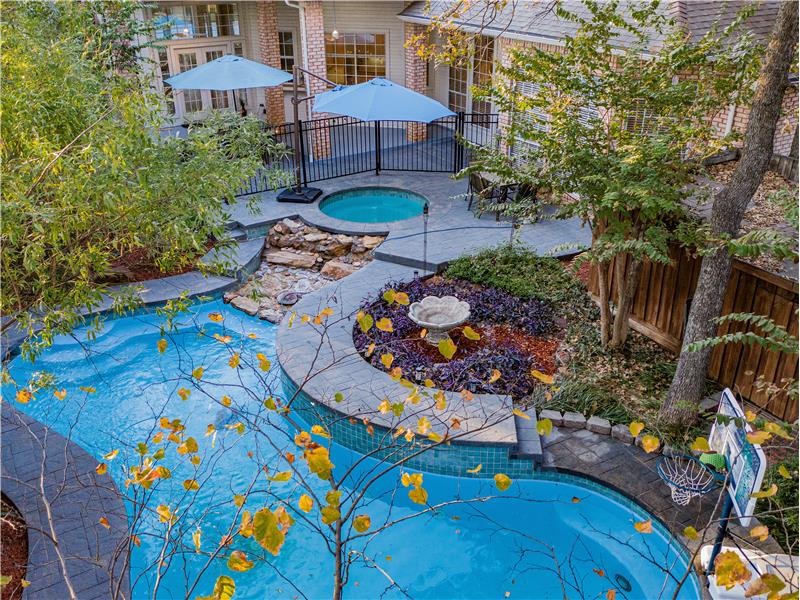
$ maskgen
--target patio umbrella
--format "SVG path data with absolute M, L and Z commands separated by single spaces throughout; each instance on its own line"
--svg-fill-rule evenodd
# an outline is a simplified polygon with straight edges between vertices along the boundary
M 340 86 L 316 95 L 314 101 L 313 111 L 329 113 L 353 117 L 365 121 L 395 120 L 428 123 L 437 119 L 456 114 L 437 101 L 397 84 L 382 78 L 376 78 L 360 84 L 349 86 Z
M 205 90 L 226 91 L 246 88 L 273 87 L 284 83 L 293 79 L 290 74 L 266 65 L 237 56 L 226 55 L 170 78 L 164 81 L 175 89 L 198 89 Z

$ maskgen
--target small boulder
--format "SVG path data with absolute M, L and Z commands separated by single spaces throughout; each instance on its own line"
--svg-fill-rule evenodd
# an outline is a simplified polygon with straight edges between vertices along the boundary
M 308 269 L 313 267 L 317 259 L 313 254 L 287 251 L 275 251 L 267 254 L 267 260 L 270 264 L 274 264 Z
M 279 223 L 286 227 L 291 233 L 297 233 L 302 231 L 305 226 L 301 221 L 298 221 L 286 218 Z
M 326 262 L 321 271 L 321 275 L 334 279 L 341 279 L 357 271 L 357 268 L 350 264 L 335 260 L 331 260 Z
M 368 249 L 372 249 L 376 247 L 383 241 L 383 237 L 377 236 L 365 236 L 361 239 L 361 243 Z
M 263 320 L 266 320 L 272 323 L 279 323 L 283 317 L 283 313 L 281 311 L 269 308 L 258 310 L 258 317 Z
M 303 236 L 303 239 L 307 242 L 313 243 L 321 241 L 327 239 L 329 236 L 329 234 L 322 232 L 311 232 L 313 233 L 308 233 Z
M 247 297 L 239 296 L 232 300 L 230 304 L 235 308 L 242 311 L 251 316 L 253 316 L 257 314 L 259 310 L 259 303 Z

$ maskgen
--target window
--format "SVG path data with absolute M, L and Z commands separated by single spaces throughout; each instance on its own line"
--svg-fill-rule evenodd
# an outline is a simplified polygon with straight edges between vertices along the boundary
M 238 101 L 241 106 L 242 102 L 246 107 L 248 103 L 247 97 L 247 93 L 246 89 L 240 89 L 236 95 L 238 97 Z M 242 42 L 235 42 L 233 45 L 233 51 L 234 55 L 242 57 L 243 55 L 243 46 Z M 238 106 L 234 109 L 239 110 Z
M 292 73 L 295 62 L 295 59 L 293 33 L 290 31 L 279 31 L 279 43 L 280 69 L 287 72 Z
M 468 69 L 464 66 L 452 65 L 449 69 L 449 81 L 448 104 L 451 111 L 458 112 L 466 112 L 468 89 Z
M 210 38 L 240 35 L 238 7 L 235 3 L 221 3 L 216 4 L 178 5 L 159 6 L 153 9 L 153 15 L 157 39 L 171 39 Z
M 162 82 L 170 77 L 169 63 L 167 49 L 163 47 L 157 47 L 158 61 Z M 175 114 L 175 106 L 172 87 L 169 84 L 163 83 L 163 90 L 167 112 L 170 115 Z
M 200 90 L 188 90 L 183 90 L 184 110 L 187 113 L 196 112 L 202 110 L 202 98 Z M 197 67 L 197 56 L 195 52 L 178 53 L 179 65 L 179 69 L 181 73 Z
M 491 82 L 493 73 L 494 49 L 494 40 L 485 36 L 480 36 L 476 42 L 475 54 L 473 64 L 472 85 L 476 87 L 488 86 Z M 472 113 L 490 113 L 492 110 L 491 102 L 487 100 L 479 100 L 473 99 L 472 104 Z
M 367 81 L 375 77 L 385 77 L 386 71 L 385 40 L 385 34 L 351 33 L 341 33 L 336 41 L 326 33 L 326 62 L 328 79 L 338 84 L 350 85 Z
M 546 124 L 547 116 L 546 112 L 540 107 L 533 107 L 527 111 L 514 114 L 515 123 L 520 123 L 536 131 L 546 132 L 548 128 Z M 517 133 L 512 151 L 512 155 L 519 155 L 527 151 L 534 150 L 538 147 L 537 143 L 521 136 Z M 528 82 L 517 82 L 515 88 L 517 93 L 525 97 L 532 98 L 538 94 L 540 87 L 538 83 Z
M 491 82 L 494 68 L 494 39 L 486 36 L 479 36 L 475 42 L 475 49 L 472 57 L 457 65 L 452 65 L 449 70 L 449 79 L 448 100 L 449 108 L 455 112 L 468 111 L 487 114 L 492 112 L 492 104 L 487 100 L 480 100 L 473 98 L 473 87 L 485 86 Z M 475 124 L 480 125 L 484 124 L 476 120 Z
M 229 107 L 228 91 L 214 90 L 210 90 L 212 108 L 217 109 L 224 109 Z M 212 51 L 206 51 L 205 54 L 207 63 L 222 57 L 224 53 L 220 50 L 214 50 Z

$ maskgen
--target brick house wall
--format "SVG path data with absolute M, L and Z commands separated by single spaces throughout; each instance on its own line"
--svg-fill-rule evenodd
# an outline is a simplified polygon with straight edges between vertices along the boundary
M 259 61 L 269 66 L 281 69 L 276 4 L 272 2 L 258 2 L 256 14 L 258 33 Z M 272 124 L 281 124 L 286 121 L 282 86 L 280 86 L 265 89 L 267 116 L 268 121 Z

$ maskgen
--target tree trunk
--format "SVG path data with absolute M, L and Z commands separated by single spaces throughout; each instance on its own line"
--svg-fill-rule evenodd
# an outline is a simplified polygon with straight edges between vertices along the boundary
M 638 289 L 642 266 L 642 260 L 631 257 L 626 271 L 624 267 L 625 263 L 623 259 L 625 255 L 618 255 L 615 259 L 615 266 L 618 291 L 617 310 L 613 324 L 612 337 L 609 347 L 613 349 L 621 349 L 625 344 L 629 330 L 629 320 L 634 298 Z
M 341 520 L 337 520 L 335 527 L 335 547 L 334 551 L 335 557 L 335 562 L 333 600 L 342 600 L 344 583 L 344 567 L 343 554 L 344 548 L 342 542 L 342 524 Z
M 602 347 L 605 348 L 609 342 L 610 338 L 611 313 L 609 305 L 610 298 L 608 272 L 608 262 L 603 261 L 597 264 L 600 311 L 600 324 L 601 328 L 600 339 Z
M 787 1 L 782 3 L 773 29 L 760 74 L 747 128 L 741 158 L 728 185 L 716 194 L 713 202 L 710 223 L 713 236 L 738 235 L 744 212 L 766 173 L 773 151 L 773 141 L 795 46 L 798 38 L 798 2 Z M 683 342 L 684 346 L 716 335 L 717 326 L 713 321 L 720 315 L 733 261 L 724 247 L 703 258 L 697 286 L 690 310 Z M 701 399 L 711 353 L 711 348 L 691 353 L 683 350 L 680 355 L 675 375 L 661 410 L 661 417 L 670 423 L 687 425 L 696 419 L 699 403 Z

